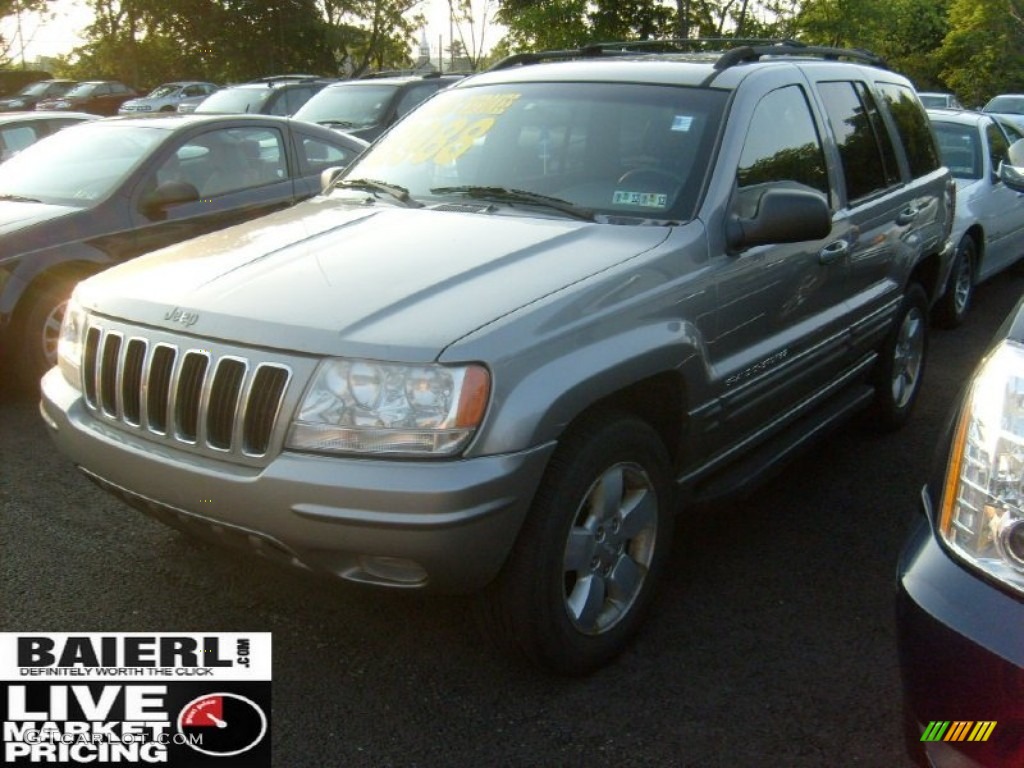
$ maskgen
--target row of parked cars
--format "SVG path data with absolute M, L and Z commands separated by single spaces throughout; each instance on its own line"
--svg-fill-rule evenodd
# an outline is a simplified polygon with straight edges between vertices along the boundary
M 737 47 L 703 59 L 621 45 L 519 55 L 440 90 L 362 152 L 365 117 L 326 112 L 313 121 L 250 114 L 119 118 L 71 128 L 0 164 L 0 210 L 14 211 L 0 268 L 0 321 L 23 352 L 18 364 L 30 382 L 43 370 L 41 411 L 56 443 L 94 482 L 149 515 L 190 534 L 359 583 L 402 589 L 479 592 L 481 621 L 497 640 L 549 671 L 585 675 L 616 658 L 639 630 L 669 559 L 674 520 L 695 506 L 743 489 L 849 414 L 869 408 L 879 429 L 896 429 L 910 418 L 926 363 L 930 319 L 954 326 L 963 320 L 975 285 L 1024 253 L 1008 224 L 1024 193 L 1024 142 L 998 118 L 949 110 L 925 111 L 911 84 L 868 53 L 785 43 Z M 900 566 L 900 642 L 912 752 L 935 765 L 1020 765 L 1024 554 L 1020 333 L 1017 321 L 981 369 L 924 500 L 925 513 Z M 999 720 L 997 736 L 985 742 L 919 741 L 932 722 L 959 718 Z M 265 98 L 282 86 L 255 83 L 243 87 Z M 47 240 L 56 229 L 82 233 L 64 243 Z M 982 214 L 989 192 L 1003 208 Z

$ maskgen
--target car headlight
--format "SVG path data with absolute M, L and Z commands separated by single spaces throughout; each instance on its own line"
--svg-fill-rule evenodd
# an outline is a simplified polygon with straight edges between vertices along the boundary
M 8 102 L 8 107 L 19 108 L 23 108 L 26 104 L 25 100 L 19 99 L 13 99 Z
M 350 453 L 369 455 L 449 456 L 459 452 L 467 445 L 483 418 L 490 392 L 490 375 L 483 366 L 406 365 L 354 359 L 329 359 L 320 364 L 304 396 L 302 404 L 289 432 L 286 446 L 297 450 Z
M 76 387 L 81 387 L 81 365 L 85 330 L 86 314 L 84 310 L 72 296 L 67 305 L 63 318 L 57 348 L 57 357 L 58 365 L 66 380 Z
M 1009 340 L 1002 342 L 985 360 L 975 376 L 956 428 L 944 485 L 939 525 L 940 535 L 954 553 L 968 564 L 1017 591 L 1024 593 L 1024 346 Z

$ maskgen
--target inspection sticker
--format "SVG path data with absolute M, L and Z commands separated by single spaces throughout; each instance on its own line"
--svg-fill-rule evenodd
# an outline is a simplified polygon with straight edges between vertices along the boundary
M 612 201 L 614 205 L 627 205 L 651 208 L 666 208 L 668 204 L 668 195 L 664 193 L 643 192 L 635 191 L 616 190 L 613 194 L 613 199 Z

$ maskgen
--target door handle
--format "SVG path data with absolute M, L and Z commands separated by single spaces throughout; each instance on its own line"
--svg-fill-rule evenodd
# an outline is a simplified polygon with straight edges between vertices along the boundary
M 844 240 L 839 240 L 825 246 L 819 251 L 818 258 L 820 264 L 825 265 L 832 263 L 841 258 L 849 254 L 851 250 L 851 246 L 849 242 Z
M 908 207 L 899 213 L 896 219 L 897 225 L 907 225 L 913 222 L 920 212 L 920 208 Z

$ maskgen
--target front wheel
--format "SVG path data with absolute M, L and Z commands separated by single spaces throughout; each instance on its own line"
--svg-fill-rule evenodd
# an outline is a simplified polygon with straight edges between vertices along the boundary
M 965 235 L 958 245 L 951 272 L 949 284 L 945 292 L 933 308 L 935 319 L 940 327 L 950 329 L 957 327 L 963 322 L 972 301 L 974 290 L 974 269 L 977 256 L 977 247 L 971 235 Z
M 626 414 L 589 419 L 570 433 L 554 455 L 509 560 L 497 580 L 484 592 L 482 609 L 491 633 L 538 665 L 560 674 L 581 675 L 594 671 L 622 652 L 641 624 L 670 551 L 673 522 L 671 470 L 666 452 L 658 435 L 647 423 Z
M 29 306 L 18 331 L 21 349 L 17 371 L 21 385 L 30 392 L 38 389 L 40 379 L 57 361 L 57 348 L 62 320 L 74 283 L 65 281 L 57 281 L 38 288 L 30 298 Z
M 919 284 L 913 283 L 908 286 L 899 308 L 894 325 L 880 351 L 880 358 L 876 371 L 876 388 L 875 411 L 877 426 L 885 432 L 899 428 L 907 421 L 919 393 L 924 369 L 927 349 L 928 303 L 924 290 Z

